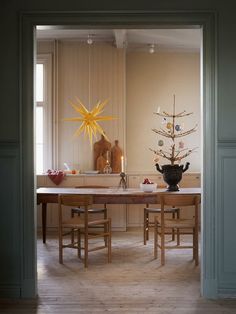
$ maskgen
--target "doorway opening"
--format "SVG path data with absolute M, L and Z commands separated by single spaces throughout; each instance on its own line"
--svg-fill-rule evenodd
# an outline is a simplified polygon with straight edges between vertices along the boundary
M 201 250 L 202 254 L 201 263 L 201 292 L 204 297 L 213 298 L 217 297 L 217 267 L 216 263 L 217 259 L 214 231 L 216 227 L 215 212 L 216 204 L 215 186 L 212 180 L 215 172 L 216 140 L 215 128 L 216 122 L 216 111 L 215 107 L 216 99 L 216 86 L 215 23 L 214 13 L 210 12 L 191 13 L 187 12 L 173 14 L 173 12 L 101 12 L 93 13 L 89 12 L 81 13 L 65 14 L 58 13 L 22 14 L 21 19 L 21 64 L 20 79 L 22 83 L 20 96 L 22 122 L 21 143 L 21 154 L 25 157 L 21 159 L 22 173 L 22 215 L 23 219 L 22 246 L 22 297 L 33 297 L 37 294 L 36 263 L 36 256 L 35 252 L 36 240 L 32 230 L 36 230 L 35 214 L 32 210 L 35 206 L 35 193 L 32 188 L 35 182 L 34 169 L 34 156 L 33 152 L 34 142 L 33 134 L 29 130 L 34 130 L 34 123 L 32 107 L 34 103 L 34 89 L 33 66 L 36 59 L 34 47 L 35 41 L 35 29 L 37 25 L 80 25 L 81 30 L 89 25 L 93 28 L 136 28 L 159 28 L 183 25 L 183 27 L 190 28 L 200 25 L 203 33 L 202 56 L 202 80 L 201 84 L 202 124 L 204 135 L 202 139 L 203 148 L 202 155 L 202 186 L 203 190 L 202 199 L 202 231 Z
M 113 143 L 117 138 L 127 159 L 126 170 L 129 177 L 130 187 L 138 187 L 144 177 L 148 177 L 153 181 L 159 180 L 158 185 L 164 185 L 155 172 L 153 160 L 154 157 L 149 148 L 158 146 L 162 139 L 152 134 L 152 129 L 157 127 L 166 128 L 169 122 L 164 118 L 158 120 L 154 113 L 159 111 L 172 113 L 174 100 L 176 112 L 193 112 L 192 116 L 181 121 L 178 125 L 182 131 L 188 130 L 198 125 L 197 131 L 194 135 L 178 143 L 184 151 L 193 144 L 198 149 L 186 159 L 191 163 L 190 169 L 180 184 L 181 187 L 201 187 L 202 159 L 201 83 L 202 51 L 202 31 L 200 27 L 191 28 L 145 29 L 88 29 L 48 26 L 38 26 L 36 34 L 37 42 L 37 63 L 41 77 L 35 85 L 42 89 L 38 93 L 41 98 L 48 100 L 44 108 L 45 119 L 42 114 L 43 101 L 38 101 L 37 106 L 39 113 L 39 135 L 41 130 L 45 131 L 41 136 L 42 141 L 38 150 L 39 172 L 37 178 L 38 187 L 43 186 L 53 186 L 46 173 L 47 169 L 60 169 L 69 173 L 66 185 L 79 185 L 86 170 L 94 171 L 93 151 L 89 148 L 89 142 L 82 137 L 72 141 L 72 136 L 77 126 L 62 120 L 74 114 L 70 103 L 79 98 L 82 103 L 90 107 L 100 99 L 110 99 L 105 113 L 119 116 L 116 122 L 103 124 L 104 130 Z M 143 206 L 129 205 L 126 212 L 123 207 L 119 214 L 111 209 L 110 214 L 113 221 L 114 230 L 124 230 L 143 226 Z M 48 212 L 48 227 L 55 230 L 57 226 L 57 212 L 52 204 Z M 194 213 L 185 211 L 182 218 L 190 218 Z M 43 261 L 43 249 L 40 244 L 40 262 Z M 41 214 L 39 209 L 38 214 L 39 228 L 41 223 Z M 76 175 L 70 176 L 72 170 L 76 170 Z M 142 231 L 140 231 L 140 241 L 142 241 Z M 97 185 L 96 174 L 93 179 Z M 47 150 L 50 145 L 51 149 Z

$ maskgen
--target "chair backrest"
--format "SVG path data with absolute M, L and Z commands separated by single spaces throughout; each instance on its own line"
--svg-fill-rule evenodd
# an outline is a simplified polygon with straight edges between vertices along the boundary
M 161 194 L 160 197 L 160 201 L 161 205 L 166 206 L 164 205 L 171 206 L 176 206 L 174 207 L 181 206 L 194 206 L 200 204 L 200 195 L 195 195 L 189 194 L 191 195 L 185 194 L 181 194 L 175 193 L 177 194 Z
M 66 206 L 73 206 L 77 207 L 82 206 L 88 206 L 93 204 L 93 198 L 91 195 L 87 195 L 69 194 L 59 194 L 58 197 L 58 203 L 59 203 Z
M 85 210 L 84 215 L 84 220 L 86 227 L 88 223 L 88 207 L 93 204 L 93 198 L 91 195 L 87 195 L 69 194 L 59 194 L 58 197 L 59 218 L 59 226 L 61 225 L 63 217 L 62 213 L 63 209 L 63 206 L 78 207 L 84 207 Z
M 172 193 L 174 194 L 161 194 L 160 196 L 161 210 L 161 224 L 164 225 L 164 213 L 165 205 L 169 206 L 180 207 L 189 206 L 193 206 L 195 207 L 195 211 L 194 215 L 196 226 L 198 223 L 198 209 L 200 202 L 200 195 L 188 194 L 190 195 L 186 194 Z

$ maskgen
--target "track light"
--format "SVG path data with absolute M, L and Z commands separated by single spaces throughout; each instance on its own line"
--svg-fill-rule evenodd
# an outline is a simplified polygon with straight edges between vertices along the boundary
M 93 41 L 91 37 L 89 36 L 91 35 L 88 35 L 87 42 L 87 44 L 92 45 L 93 43 Z
M 152 54 L 155 52 L 155 45 L 153 44 L 149 44 L 149 53 Z

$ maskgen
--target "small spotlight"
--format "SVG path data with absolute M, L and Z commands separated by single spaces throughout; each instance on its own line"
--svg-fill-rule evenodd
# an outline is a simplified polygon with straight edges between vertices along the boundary
M 154 44 L 150 44 L 149 47 L 149 53 L 152 54 L 155 52 L 155 45 Z
M 92 45 L 93 43 L 93 41 L 91 37 L 89 36 L 91 35 L 88 35 L 87 42 L 87 44 Z

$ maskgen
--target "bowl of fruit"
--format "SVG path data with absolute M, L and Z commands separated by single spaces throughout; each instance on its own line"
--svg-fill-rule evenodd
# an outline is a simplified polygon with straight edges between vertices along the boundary
M 147 178 L 145 178 L 141 184 L 140 182 L 140 189 L 144 192 L 152 192 L 156 190 L 156 188 L 157 184 L 151 181 Z

